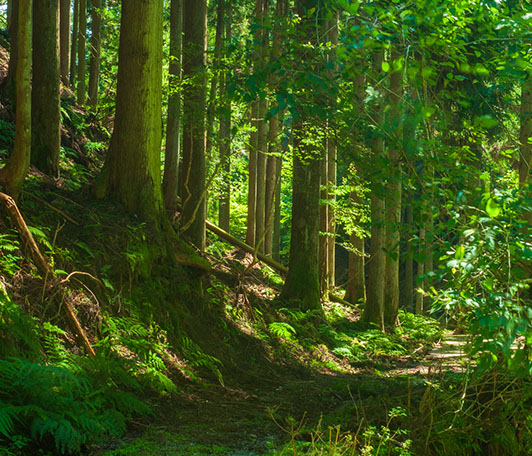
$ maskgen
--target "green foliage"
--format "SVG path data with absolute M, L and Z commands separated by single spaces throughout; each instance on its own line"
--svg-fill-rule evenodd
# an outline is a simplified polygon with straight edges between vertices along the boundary
M 13 275 L 19 268 L 19 261 L 23 258 L 18 255 L 19 251 L 19 243 L 15 235 L 7 233 L 9 234 L 0 234 L 0 269 L 8 275 Z

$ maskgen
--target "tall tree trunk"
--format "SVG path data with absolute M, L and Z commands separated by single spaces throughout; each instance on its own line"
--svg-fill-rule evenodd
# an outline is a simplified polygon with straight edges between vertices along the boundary
M 10 8 L 12 20 L 10 24 L 10 53 L 7 78 L 6 83 L 6 92 L 9 99 L 12 104 L 16 104 L 16 79 L 17 75 L 18 45 L 18 28 L 19 6 L 20 0 L 12 0 L 10 4 Z
M 353 231 L 350 236 L 350 242 L 354 250 L 349 252 L 348 281 L 346 285 L 346 289 L 345 300 L 346 300 L 355 304 L 366 300 L 365 267 L 365 244 L 363 236 L 357 231 Z M 362 200 L 357 193 L 353 191 L 351 194 L 351 199 L 359 204 Z
M 165 219 L 160 178 L 161 117 L 162 73 L 162 32 L 163 0 L 129 0 L 122 3 L 115 123 L 109 152 L 103 169 L 98 178 L 96 185 L 96 193 L 98 197 L 113 196 L 123 203 L 132 212 L 159 225 Z
M 406 251 L 404 267 L 403 296 L 403 307 L 408 311 L 414 311 L 414 255 L 412 245 L 412 239 L 408 239 L 406 247 Z M 413 210 L 411 205 L 407 205 L 406 210 L 406 226 L 410 233 L 413 228 Z
M 79 10 L 78 15 L 79 19 L 78 30 L 78 70 L 77 79 L 78 83 L 77 88 L 77 101 L 79 105 L 84 105 L 86 101 L 87 88 L 86 81 L 86 57 L 87 27 L 87 0 L 79 0 Z
M 256 223 L 255 219 L 256 211 L 257 174 L 257 145 L 258 137 L 256 121 L 258 114 L 258 104 L 255 100 L 252 104 L 251 113 L 251 118 L 252 130 L 250 134 L 248 173 L 248 186 L 247 209 L 246 238 L 246 243 L 251 246 L 255 246 L 255 233 Z
M 168 110 L 167 121 L 165 158 L 163 178 L 163 191 L 165 206 L 168 213 L 173 216 L 177 210 L 178 182 L 178 171 L 180 152 L 181 126 L 181 106 L 182 96 L 180 87 L 182 68 L 183 14 L 183 0 L 172 0 L 170 14 L 170 49 Z
M 33 17 L 39 19 L 33 21 L 33 68 L 40 71 L 33 71 L 32 88 L 32 145 L 31 162 L 43 172 L 55 177 L 59 175 L 60 133 L 60 80 L 59 57 L 59 31 L 58 26 L 59 0 L 38 0 L 33 3 Z
M 78 42 L 79 20 L 79 12 L 80 0 L 74 0 L 73 16 L 72 27 L 71 44 L 70 65 L 70 86 L 74 88 L 77 72 L 77 58 Z
M 327 143 L 327 179 L 329 191 L 327 197 L 329 201 L 328 209 L 327 230 L 328 234 L 327 238 L 327 286 L 330 291 L 335 285 L 335 281 L 336 267 L 335 269 L 336 257 L 335 253 L 336 245 L 336 233 L 334 203 L 336 199 L 335 192 L 335 188 L 337 184 L 337 157 L 336 130 L 334 127 L 334 118 L 329 119 Z M 334 15 L 334 19 L 328 22 L 328 39 L 334 47 L 329 57 L 334 64 L 336 58 L 336 48 L 338 44 L 338 40 L 339 32 L 338 28 L 339 24 L 339 13 L 337 10 Z M 333 113 L 336 108 L 336 95 L 332 95 L 330 102 Z M 329 71 L 328 78 L 332 81 L 335 75 L 336 65 L 334 69 Z
M 230 205 L 231 185 L 230 172 L 231 150 L 231 101 L 227 93 L 227 87 L 230 76 L 229 70 L 226 68 L 223 72 L 220 88 L 220 98 L 222 103 L 220 117 L 220 158 L 222 162 L 223 181 L 221 194 L 219 204 L 219 227 L 230 233 Z M 232 37 L 232 8 L 230 3 L 226 5 L 225 40 L 226 44 L 230 44 Z
M 272 255 L 274 259 L 278 262 L 280 262 L 281 236 L 281 225 L 280 221 L 281 217 L 281 187 L 282 185 L 281 181 L 282 163 L 282 159 L 278 158 L 276 161 L 276 182 L 275 191 L 273 225 Z
M 309 140 L 308 135 L 312 134 L 312 125 L 307 123 L 311 117 L 305 108 L 309 95 L 315 100 L 320 96 L 317 89 L 307 87 L 305 93 L 296 93 L 295 96 L 301 100 L 298 112 L 294 120 L 293 132 L 294 144 L 291 239 L 290 250 L 289 269 L 283 290 L 281 294 L 281 299 L 296 300 L 303 310 L 321 310 L 319 271 L 319 224 L 320 170 L 321 162 L 324 158 L 324 150 Z M 300 28 L 303 32 L 302 42 L 315 42 L 314 24 L 321 21 L 319 15 L 322 11 L 318 10 L 318 0 L 296 0 L 296 11 L 303 19 Z
M 71 22 L 71 0 L 60 0 L 60 73 L 63 84 L 67 86 L 69 83 L 70 55 L 70 44 Z
M 399 275 L 400 235 L 399 227 L 401 222 L 402 182 L 402 156 L 401 151 L 403 141 L 402 134 L 402 110 L 400 105 L 403 91 L 402 70 L 393 72 L 390 77 L 390 123 L 393 137 L 388 144 L 388 157 L 389 161 L 388 172 L 388 179 L 386 195 L 386 249 L 387 255 L 386 259 L 385 288 L 384 300 L 385 304 L 384 315 L 385 324 L 391 327 L 395 326 L 398 314 L 400 291 Z M 395 61 L 401 56 L 394 49 L 391 60 Z
M 207 22 L 206 17 L 207 13 L 206 0 L 184 0 L 184 30 L 183 71 L 190 84 L 184 95 L 184 114 L 182 191 L 181 195 L 183 206 L 181 221 L 184 237 L 194 244 L 198 249 L 203 250 L 205 245 L 205 229 L 206 211 L 205 196 L 206 174 L 205 151 L 206 146 L 205 113 L 205 96 L 206 92 L 205 69 L 206 34 Z
M 519 135 L 520 145 L 519 176 L 519 183 L 522 188 L 529 182 L 530 176 L 530 171 L 532 164 L 532 82 L 532 78 L 528 77 L 521 85 L 520 121 L 520 131 Z
M 328 268 L 329 264 L 328 259 L 328 223 L 329 219 L 328 190 L 328 168 L 327 157 L 321 162 L 320 179 L 320 227 L 319 250 L 320 289 L 323 297 L 327 298 L 328 284 Z M 326 153 L 328 152 L 327 141 L 325 139 L 324 146 L 325 144 Z
M 16 74 L 16 127 L 14 149 L 5 166 L 0 171 L 0 182 L 7 193 L 15 199 L 17 199 L 29 167 L 31 142 L 31 91 L 30 76 L 31 72 L 32 26 L 32 0 L 20 0 L 20 7 L 17 11 L 17 16 L 10 19 L 17 22 L 17 27 L 12 26 L 11 30 L 16 30 L 18 36 L 16 40 L 18 59 Z
M 385 208 L 384 193 L 382 188 L 381 173 L 374 172 L 371 193 L 371 231 L 370 254 L 367 289 L 367 298 L 363 316 L 366 321 L 376 325 L 379 329 L 384 330 L 384 287 L 386 260 L 386 255 L 384 251 L 385 241 L 385 228 L 384 224 Z M 381 132 L 377 132 L 379 136 L 374 138 L 372 142 L 372 151 L 375 157 L 375 162 L 379 163 L 384 153 L 384 142 L 380 136 Z M 377 74 L 381 71 L 383 58 L 383 51 L 377 51 L 373 56 L 373 69 Z M 382 128 L 382 106 L 376 106 L 374 114 L 374 118 L 378 125 L 378 129 Z M 378 102 L 381 104 L 382 100 Z
M 426 240 L 426 236 L 425 227 L 423 226 L 419 228 L 419 259 L 417 262 L 416 294 L 415 303 L 415 312 L 418 314 L 422 314 L 424 311 L 424 295 L 419 292 L 418 288 L 425 289 L 424 281 L 422 277 L 425 273 L 425 268 Z
M 92 106 L 96 106 L 98 102 L 98 97 L 100 73 L 101 49 L 101 35 L 102 17 L 101 13 L 102 9 L 102 0 L 91 0 L 92 6 L 91 10 L 92 26 L 91 30 L 90 53 L 89 76 L 89 90 L 88 95 L 89 97 L 88 104 Z

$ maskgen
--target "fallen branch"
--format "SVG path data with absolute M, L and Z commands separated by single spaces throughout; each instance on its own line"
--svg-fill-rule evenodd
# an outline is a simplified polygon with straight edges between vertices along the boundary
M 0 202 L 5 209 L 10 218 L 12 224 L 17 230 L 22 241 L 23 246 L 28 253 L 40 274 L 44 277 L 48 277 L 55 278 L 55 274 L 53 270 L 46 259 L 42 254 L 27 226 L 14 200 L 7 194 L 0 192 Z M 72 305 L 68 300 L 65 300 L 66 315 L 75 333 L 77 334 L 86 350 L 90 355 L 95 356 L 95 352 L 90 343 L 74 312 Z M 63 287 L 62 283 L 54 280 L 53 283 L 58 287 Z
M 256 252 L 256 249 L 249 245 L 241 241 L 222 229 L 210 222 L 206 220 L 206 228 L 221 238 L 233 245 L 245 251 L 254 255 L 260 261 L 278 271 L 284 275 L 288 274 L 288 268 L 269 257 L 259 252 Z M 330 300 L 348 306 L 353 306 L 353 304 L 334 294 L 329 294 Z

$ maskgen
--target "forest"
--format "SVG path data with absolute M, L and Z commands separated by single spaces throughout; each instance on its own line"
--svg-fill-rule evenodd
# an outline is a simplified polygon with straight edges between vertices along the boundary
M 134 456 L 183 455 L 288 456 L 407 455 L 532 455 L 532 1 L 519 0 L 0 0 L 0 456 L 42 455 Z

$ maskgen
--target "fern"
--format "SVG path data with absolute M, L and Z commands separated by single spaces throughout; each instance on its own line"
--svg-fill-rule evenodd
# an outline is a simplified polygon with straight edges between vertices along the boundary
M 296 331 L 293 326 L 285 322 L 273 322 L 268 325 L 269 331 L 276 336 L 280 338 L 283 338 L 288 340 L 292 340 L 293 336 L 296 335 Z

